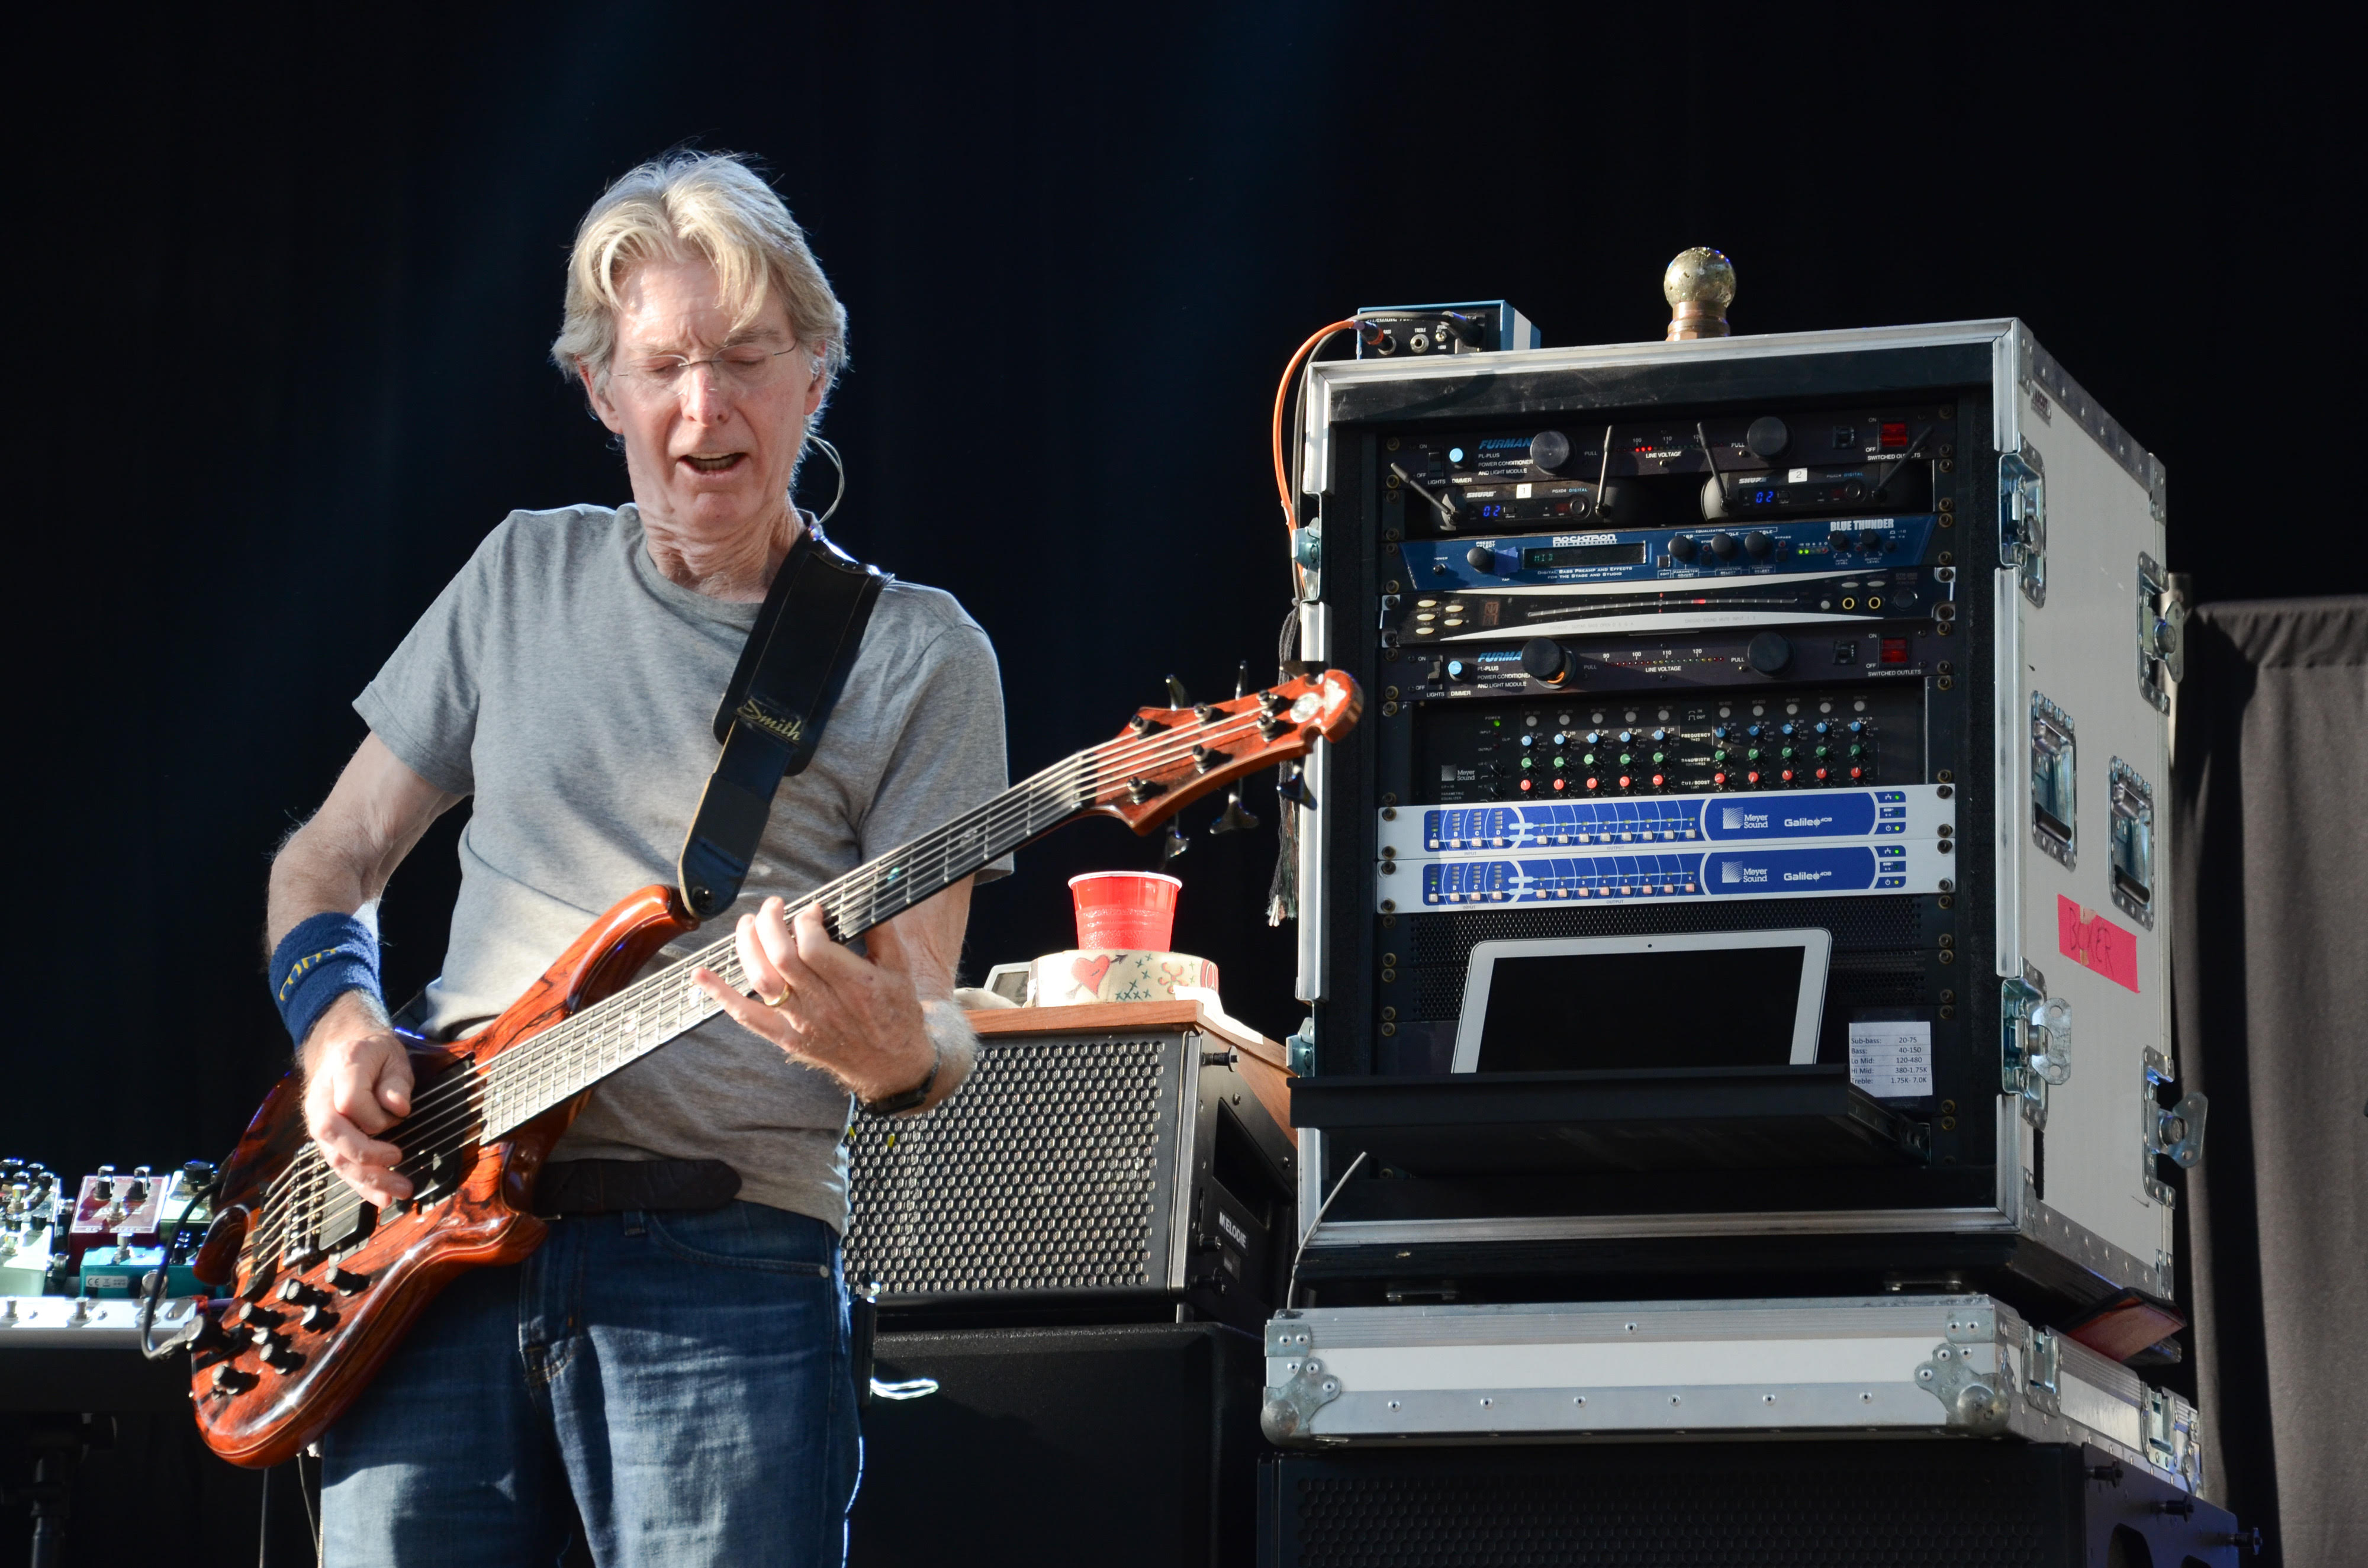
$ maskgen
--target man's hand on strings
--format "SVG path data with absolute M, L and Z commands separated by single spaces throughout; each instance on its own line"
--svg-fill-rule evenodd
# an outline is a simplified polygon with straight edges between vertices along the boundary
M 372 1001 L 360 992 L 347 992 L 324 1011 L 308 1034 L 302 1051 L 305 1125 L 334 1172 L 366 1200 L 381 1206 L 411 1196 L 412 1183 L 393 1168 L 404 1155 L 400 1147 L 372 1137 L 411 1114 L 414 1077 L 407 1049 Z

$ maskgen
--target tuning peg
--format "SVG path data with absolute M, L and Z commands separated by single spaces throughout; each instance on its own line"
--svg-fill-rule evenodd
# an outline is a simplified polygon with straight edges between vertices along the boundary
M 1212 823 L 1209 830 L 1212 835 L 1221 835 L 1255 829 L 1260 824 L 1260 819 L 1242 806 L 1238 787 L 1230 792 L 1224 812 Z
M 1177 676 L 1171 674 L 1165 678 L 1170 707 L 1179 709 L 1190 708 L 1194 705 L 1186 688 Z
M 1305 780 L 1304 770 L 1292 767 L 1278 778 L 1277 790 L 1279 798 L 1308 811 L 1316 810 L 1316 801 Z
M 1190 847 L 1190 841 L 1184 835 L 1177 819 L 1171 816 L 1168 823 L 1168 831 L 1162 843 L 1161 862 L 1163 866 L 1184 854 Z
M 1238 663 L 1235 699 L 1239 699 L 1249 692 L 1249 663 L 1245 660 Z

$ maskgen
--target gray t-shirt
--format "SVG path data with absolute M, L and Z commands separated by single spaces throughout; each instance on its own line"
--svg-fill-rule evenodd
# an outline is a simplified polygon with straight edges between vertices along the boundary
M 514 513 L 493 531 L 355 702 L 358 711 L 397 757 L 440 790 L 475 797 L 460 848 L 462 880 L 441 976 L 430 987 L 432 1030 L 501 1013 L 604 910 L 640 886 L 674 882 L 676 858 L 718 749 L 710 725 L 759 607 L 712 599 L 666 580 L 650 559 L 634 506 Z M 652 965 L 674 962 L 730 930 L 730 922 L 771 893 L 794 898 L 999 793 L 1007 783 L 1000 684 L 991 643 L 949 594 L 892 582 L 878 599 L 854 666 L 811 766 L 783 783 L 739 903 Z M 554 1158 L 718 1158 L 742 1174 L 743 1198 L 846 1226 L 846 1092 L 721 1015 L 602 1083 L 558 1147 Z

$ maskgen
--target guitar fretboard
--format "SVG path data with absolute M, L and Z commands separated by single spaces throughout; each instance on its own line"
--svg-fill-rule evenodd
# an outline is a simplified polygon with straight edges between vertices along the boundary
M 721 1006 L 691 978 L 696 968 L 708 968 L 734 989 L 746 989 L 734 942 L 728 937 L 492 1058 L 482 1074 L 483 1139 L 489 1142 L 568 1099 L 718 1014 Z M 1095 800 L 1113 743 L 1074 755 L 933 831 L 837 879 L 795 902 L 820 903 L 829 934 L 842 943 L 907 910 L 1065 822 Z

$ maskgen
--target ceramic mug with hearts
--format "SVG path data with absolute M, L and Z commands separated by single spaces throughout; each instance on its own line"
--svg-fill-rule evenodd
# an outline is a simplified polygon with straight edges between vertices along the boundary
M 1072 950 L 1039 957 L 1030 967 L 1030 990 L 1031 1003 L 1039 1006 L 1114 1002 L 1174 1000 L 1184 987 L 1217 989 L 1218 966 L 1214 962 L 1186 954 L 1133 949 Z

